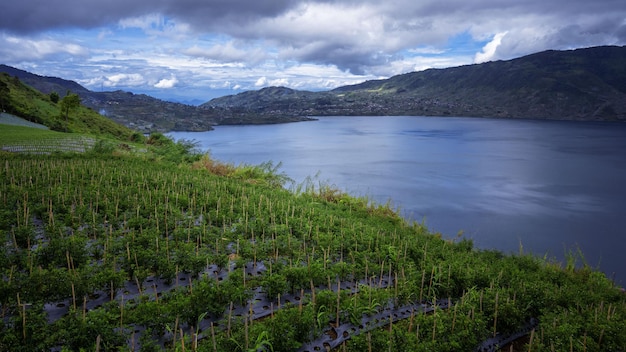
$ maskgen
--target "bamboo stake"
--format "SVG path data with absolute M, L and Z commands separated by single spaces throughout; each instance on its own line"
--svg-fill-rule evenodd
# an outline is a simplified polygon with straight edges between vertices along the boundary
M 18 307 L 20 307 L 22 308 L 21 312 L 22 318 L 22 327 L 23 339 L 25 342 L 26 338 L 26 304 L 22 304 L 20 300 L 20 296 L 18 291 L 17 296 L 17 301 Z
M 180 329 L 181 340 L 181 344 L 182 352 L 185 352 L 185 346 L 184 333 L 182 327 Z
M 244 331 L 245 347 L 246 352 L 249 348 L 249 344 L 248 327 L 248 318 L 244 319 Z
M 314 285 L 312 277 L 310 280 L 311 293 L 312 297 L 312 303 L 315 304 L 316 300 L 315 286 Z
M 83 303 L 83 309 L 82 316 L 84 322 L 86 318 L 86 310 L 87 298 L 88 297 L 84 296 Z
M 389 319 L 389 341 L 391 342 L 393 338 L 393 317 L 391 313 L 390 312 Z M 392 345 L 390 342 L 388 345 L 388 352 L 391 352 L 392 350 Z
M 73 309 L 76 310 L 76 305 L 75 288 L 74 284 L 72 281 L 71 287 L 72 291 L 72 295 Z
M 381 266 L 381 269 L 379 279 L 379 288 L 382 287 L 382 282 L 383 278 L 384 268 L 385 263 L 383 259 Z
M 398 305 L 398 275 L 396 270 L 394 273 L 395 277 L 394 282 L 394 287 L 395 293 L 394 291 L 395 299 L 395 304 Z
M 436 314 L 436 310 L 437 306 L 436 304 L 436 300 L 434 297 L 433 302 L 433 308 L 434 306 L 433 315 L 433 327 L 432 338 L 432 342 L 436 341 L 435 340 L 436 334 L 436 321 L 437 323 Z
M 213 347 L 213 351 L 216 352 L 217 352 L 217 347 L 215 334 L 214 325 L 212 321 L 210 324 L 211 332 Z
M 435 266 L 433 266 L 431 273 L 431 275 L 429 283 L 429 294 L 433 288 L 432 285 L 433 287 L 433 282 L 435 270 Z
M 231 323 L 233 307 L 233 303 L 231 300 L 230 304 L 228 320 L 227 327 L 227 335 L 230 339 L 231 333 Z
M 493 331 L 493 335 L 495 338 L 497 331 L 497 327 L 498 309 L 498 305 L 499 293 L 497 290 L 495 300 L 495 310 Z
M 422 277 L 421 281 L 420 292 L 420 296 L 419 301 L 422 302 L 423 298 L 423 290 L 425 278 L 425 269 L 423 269 Z
M 340 281 L 338 277 L 337 282 L 337 300 L 336 319 L 336 326 L 339 327 L 340 319 L 340 296 L 341 292 Z
M 179 316 L 177 316 L 175 322 L 175 324 L 174 329 L 172 334 L 173 336 L 173 346 L 176 346 L 177 332 L 178 330 Z
M 421 325 L 417 324 L 416 331 L 416 342 L 419 343 L 419 336 L 420 326 Z
M 123 317 L 124 299 L 124 294 L 122 293 L 120 305 L 120 329 L 124 328 L 123 327 Z

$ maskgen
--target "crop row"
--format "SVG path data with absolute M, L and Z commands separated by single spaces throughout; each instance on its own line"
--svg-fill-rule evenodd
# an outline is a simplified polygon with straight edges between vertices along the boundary
M 86 137 L 74 137 L 70 138 L 59 138 L 49 139 L 31 140 L 20 142 L 3 143 L 0 148 L 1 151 L 20 153 L 43 154 L 50 154 L 55 152 L 72 153 L 82 153 L 92 149 L 95 143 L 95 139 Z
M 0 230 L 5 235 L 0 258 L 0 300 L 3 322 L 0 332 L 0 350 L 10 345 L 13 350 L 39 350 L 62 346 L 76 350 L 80 348 L 138 346 L 143 350 L 162 347 L 207 350 L 248 350 L 256 345 L 291 351 L 320 336 L 329 321 L 338 326 L 392 302 L 399 305 L 451 297 L 460 302 L 458 307 L 398 323 L 388 330 L 374 330 L 352 338 L 343 348 L 357 350 L 410 346 L 412 350 L 472 349 L 493 334 L 513 332 L 532 317 L 539 318 L 541 335 L 532 341 L 533 350 L 561 350 L 572 345 L 617 350 L 626 345 L 626 334 L 620 330 L 626 320 L 625 296 L 603 275 L 589 268 L 561 268 L 560 264 L 526 255 L 510 256 L 494 251 L 477 251 L 467 239 L 445 240 L 428 232 L 420 223 L 407 223 L 396 215 L 374 210 L 357 199 L 331 193 L 304 192 L 296 194 L 283 189 L 214 175 L 182 165 L 124 157 L 102 159 L 90 154 L 59 158 L 8 155 L 0 164 Z M 225 317 L 233 305 L 247 306 L 260 291 L 269 298 L 301 293 L 300 300 L 312 303 L 276 311 L 271 317 L 252 322 L 243 316 Z M 324 286 L 328 288 L 337 282 L 370 282 L 355 294 L 345 290 L 313 289 Z M 187 283 L 161 292 L 155 285 L 173 285 L 183 274 Z M 205 325 L 221 318 L 230 323 L 223 329 Z M 214 276 L 215 268 L 233 268 L 227 277 Z M 245 270 L 246 264 L 266 269 L 254 276 Z M 138 293 L 128 295 L 129 283 L 134 283 Z M 383 277 L 394 285 L 376 285 Z M 197 342 L 200 329 L 206 338 Z M 95 306 L 88 303 L 108 298 Z

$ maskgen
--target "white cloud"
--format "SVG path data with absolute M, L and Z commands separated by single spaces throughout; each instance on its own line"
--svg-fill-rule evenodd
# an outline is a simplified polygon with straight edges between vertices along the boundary
M 481 63 L 489 61 L 493 59 L 496 53 L 496 51 L 502 42 L 502 39 L 506 36 L 508 32 L 504 31 L 496 34 L 495 35 L 492 40 L 483 47 L 482 52 L 476 53 L 474 60 L 475 63 Z
M 267 85 L 267 78 L 265 77 L 260 77 L 255 83 L 254 85 L 257 87 L 263 87 Z
M 101 83 L 107 87 L 113 87 L 122 86 L 126 87 L 139 86 L 145 85 L 147 82 L 141 74 L 134 73 L 130 74 L 122 73 L 118 73 L 105 77 L 105 81 Z
M 174 76 L 173 76 L 169 79 L 162 79 L 153 86 L 156 88 L 160 88 L 165 89 L 172 88 L 178 83 L 178 79 Z
M 5 33 L 0 33 L 0 59 L 5 59 L 1 61 L 9 61 L 53 59 L 56 56 L 61 56 L 84 57 L 88 55 L 90 50 L 76 43 L 59 41 L 49 38 L 39 39 L 9 35 Z

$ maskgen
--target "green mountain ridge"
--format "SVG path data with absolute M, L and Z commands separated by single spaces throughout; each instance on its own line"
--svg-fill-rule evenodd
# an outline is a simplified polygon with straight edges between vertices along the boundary
M 142 94 L 136 94 L 120 90 L 101 92 L 93 92 L 75 82 L 56 77 L 41 76 L 9 66 L 0 64 L 0 73 L 4 73 L 17 78 L 24 83 L 46 94 L 56 92 L 62 97 L 69 92 L 79 95 L 83 104 L 116 122 L 134 130 L 145 132 L 158 131 L 162 132 L 175 130 L 180 131 L 204 131 L 211 130 L 216 125 L 280 123 L 307 120 L 299 117 L 273 115 L 261 117 L 232 109 L 198 107 L 184 104 L 165 101 Z
M 45 94 L 56 92 L 62 97 L 68 92 L 78 94 L 83 104 L 116 122 L 137 131 L 145 132 L 160 131 L 207 131 L 217 125 L 282 123 L 309 120 L 311 116 L 364 115 L 378 116 L 399 115 L 434 116 L 455 116 L 568 120 L 626 121 L 626 47 L 603 46 L 566 51 L 546 51 L 510 60 L 407 73 L 380 80 L 373 80 L 328 91 L 316 92 L 296 90 L 284 87 L 272 87 L 216 98 L 198 106 L 165 101 L 145 95 L 122 91 L 93 92 L 75 82 L 55 77 L 40 76 L 2 64 L 0 70 Z
M 211 100 L 201 106 L 248 110 L 260 115 L 273 114 L 312 116 L 354 115 L 388 115 L 459 116 L 554 119 L 561 120 L 596 120 L 617 121 L 626 120 L 626 47 L 605 46 L 567 51 L 546 51 L 507 61 L 498 61 L 441 69 L 433 69 L 394 76 L 388 79 L 367 81 L 360 84 L 340 87 L 326 92 L 314 92 L 298 91 L 282 87 L 272 87 Z

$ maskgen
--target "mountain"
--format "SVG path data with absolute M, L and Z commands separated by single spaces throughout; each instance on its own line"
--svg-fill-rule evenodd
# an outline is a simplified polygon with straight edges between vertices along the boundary
M 223 108 L 200 107 L 165 101 L 142 94 L 135 94 L 123 91 L 93 92 L 75 82 L 55 77 L 42 76 L 5 65 L 0 65 L 0 71 L 14 77 L 45 94 L 57 92 L 62 98 L 68 91 L 80 95 L 82 104 L 94 110 L 116 122 L 135 130 L 147 132 L 154 131 L 204 131 L 213 129 L 213 125 L 246 124 L 259 124 L 301 121 L 306 119 L 298 116 L 260 116 Z
M 298 91 L 282 87 L 273 87 L 214 99 L 200 106 L 213 108 L 236 109 L 261 116 L 276 114 L 286 116 L 378 115 L 470 116 L 483 117 L 556 119 L 561 120 L 626 120 L 626 47 L 606 46 L 568 51 L 546 51 L 511 60 L 490 62 L 444 69 L 432 69 L 395 76 L 388 79 L 368 81 L 360 84 L 341 87 L 328 92 L 312 92 Z
M 241 124 L 266 124 L 308 120 L 307 116 L 357 115 L 378 115 L 461 116 L 574 120 L 626 121 L 626 47 L 604 46 L 566 51 L 546 51 L 511 60 L 490 62 L 443 69 L 433 69 L 394 76 L 388 79 L 368 81 L 360 84 L 340 87 L 330 91 L 318 92 L 301 91 L 283 87 L 271 87 L 213 99 L 198 106 L 164 101 L 142 94 L 135 94 L 123 91 L 93 92 L 75 82 L 53 77 L 40 76 L 5 65 L 0 65 L 0 71 L 19 78 L 23 82 L 46 94 L 56 92 L 62 96 L 68 91 L 78 94 L 83 104 L 119 123 L 138 131 L 209 131 L 214 125 Z

